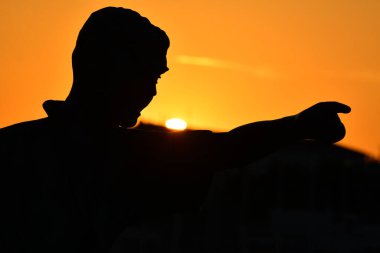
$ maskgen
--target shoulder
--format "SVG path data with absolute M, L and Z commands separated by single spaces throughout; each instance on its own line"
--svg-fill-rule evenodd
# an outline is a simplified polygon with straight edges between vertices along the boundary
M 22 122 L 11 125 L 1 128 L 0 127 L 0 132 L 3 136 L 3 134 L 22 133 L 25 132 L 34 131 L 42 128 L 47 126 L 49 121 L 47 117 L 46 118 L 42 118 L 40 119 Z
M 50 124 L 48 118 L 43 118 L 41 119 L 40 119 L 29 121 L 19 123 L 5 127 L 0 129 L 0 142 L 3 144 L 9 142 L 19 142 L 23 140 L 31 138 L 40 136 L 41 134 L 46 133 L 46 130 L 49 129 Z
M 16 173 L 14 176 L 20 171 L 24 171 L 25 168 L 29 168 L 30 163 L 35 153 L 40 151 L 41 143 L 48 138 L 43 137 L 47 135 L 45 130 L 48 126 L 48 119 L 40 119 L 31 121 L 14 124 L 0 129 L 0 155 L 2 167 L 7 168 L 6 172 L 2 169 L 2 173 L 6 173 L 7 176 L 11 175 L 8 173 Z

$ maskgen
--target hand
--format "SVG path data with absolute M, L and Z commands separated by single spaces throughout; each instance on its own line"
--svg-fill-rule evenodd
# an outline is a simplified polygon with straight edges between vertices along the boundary
M 336 102 L 322 102 L 317 104 L 316 104 L 309 108 L 296 115 L 295 114 L 295 118 L 296 124 L 300 134 L 303 139 L 311 139 L 323 142 L 334 143 L 339 141 L 344 138 L 346 132 L 344 126 L 340 120 L 338 113 L 348 113 L 352 110 L 349 106 Z

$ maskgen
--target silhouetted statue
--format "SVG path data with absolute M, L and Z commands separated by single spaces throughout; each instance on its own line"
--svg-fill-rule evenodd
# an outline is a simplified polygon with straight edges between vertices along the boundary
M 107 7 L 93 13 L 80 31 L 72 57 L 74 78 L 72 89 L 65 101 L 46 101 L 43 106 L 49 117 L 17 124 L 0 129 L 2 204 L 3 215 L 1 221 L 3 252 L 109 252 L 114 242 L 125 228 L 146 222 L 153 222 L 175 213 L 186 213 L 197 212 L 205 196 L 212 176 L 215 171 L 243 165 L 288 145 L 308 139 L 322 142 L 333 143 L 343 139 L 345 131 L 337 113 L 349 113 L 350 107 L 336 102 L 319 103 L 296 115 L 276 120 L 251 123 L 224 133 L 215 133 L 208 131 L 164 132 L 133 129 L 141 112 L 150 102 L 156 94 L 156 82 L 168 70 L 166 56 L 169 40 L 165 32 L 150 23 L 148 19 L 129 9 Z

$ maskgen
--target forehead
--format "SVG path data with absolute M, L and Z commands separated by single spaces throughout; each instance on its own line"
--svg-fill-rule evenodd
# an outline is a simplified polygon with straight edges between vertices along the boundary
M 169 70 L 167 63 L 166 51 L 160 50 L 152 51 L 154 50 L 133 50 L 135 51 L 127 50 L 111 50 L 110 54 L 112 61 L 113 67 L 122 68 L 125 70 L 129 69 L 133 71 L 150 70 L 160 74 L 164 73 Z
M 112 59 L 112 63 L 107 66 L 111 71 L 117 71 L 117 73 L 124 74 L 129 73 L 127 74 L 148 75 L 152 74 L 155 75 L 161 75 L 169 70 L 166 57 L 166 54 L 162 55 L 140 55 L 134 56 L 117 53 Z

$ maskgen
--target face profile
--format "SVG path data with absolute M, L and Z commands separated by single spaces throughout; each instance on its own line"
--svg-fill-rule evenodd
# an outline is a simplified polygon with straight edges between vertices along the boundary
M 156 58 L 146 58 L 146 65 L 140 65 L 134 66 L 131 70 L 125 63 L 128 57 L 122 58 L 117 58 L 117 60 L 113 60 L 112 64 L 105 69 L 105 72 L 108 76 L 108 82 L 111 86 L 108 94 L 107 95 L 110 99 L 108 104 L 109 108 L 109 112 L 113 122 L 118 122 L 120 125 L 128 127 L 135 125 L 139 116 L 141 111 L 148 105 L 157 94 L 157 90 L 156 86 L 159 79 L 168 69 L 166 63 L 166 53 L 161 56 Z M 118 54 L 117 50 L 114 54 Z
M 104 122 L 111 125 L 118 125 L 130 127 L 135 125 L 141 112 L 151 101 L 157 93 L 156 86 L 158 80 L 162 74 L 168 71 L 166 53 L 169 46 L 169 40 L 165 32 L 150 23 L 148 19 L 129 9 L 108 7 L 93 13 L 80 31 L 73 54 L 73 63 L 74 81 L 72 89 L 66 101 L 73 108 L 79 110 L 91 119 Z

